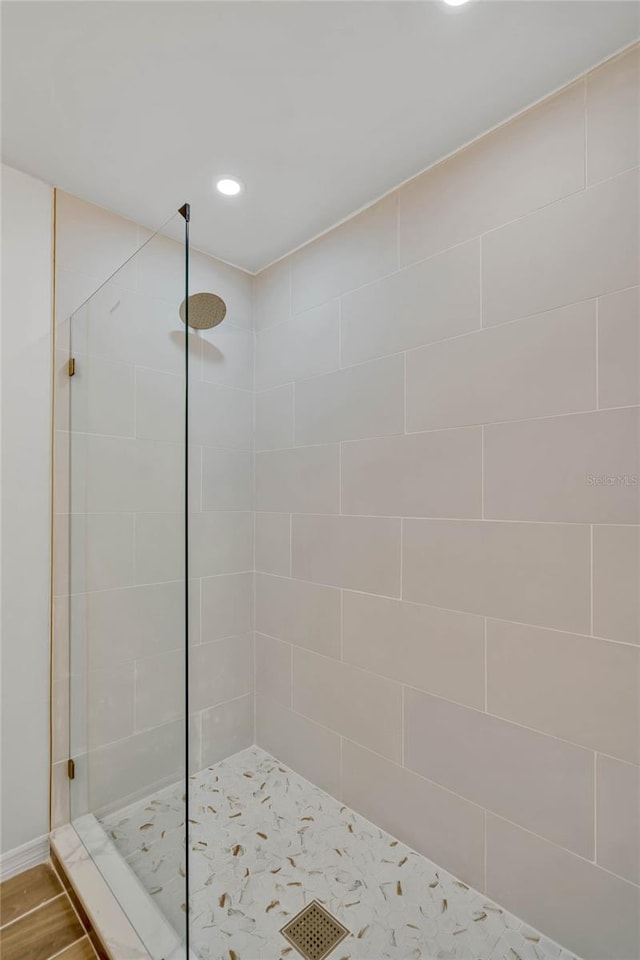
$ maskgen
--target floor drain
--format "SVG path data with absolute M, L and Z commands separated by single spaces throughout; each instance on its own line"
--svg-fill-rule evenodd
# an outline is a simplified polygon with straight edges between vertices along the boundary
M 330 954 L 333 949 L 349 935 L 349 931 L 316 901 L 312 901 L 279 931 L 306 960 L 323 960 Z

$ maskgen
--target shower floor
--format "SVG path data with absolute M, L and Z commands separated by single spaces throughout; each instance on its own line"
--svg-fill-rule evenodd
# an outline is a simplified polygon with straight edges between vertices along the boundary
M 191 947 L 202 960 L 294 960 L 298 955 L 280 934 L 280 928 L 313 899 L 317 899 L 352 932 L 331 955 L 331 960 L 383 960 L 576 960 L 572 955 L 484 897 L 299 776 L 255 746 L 192 776 L 190 798 Z M 146 889 L 178 930 L 184 926 L 183 784 L 178 784 L 102 819 L 103 826 Z

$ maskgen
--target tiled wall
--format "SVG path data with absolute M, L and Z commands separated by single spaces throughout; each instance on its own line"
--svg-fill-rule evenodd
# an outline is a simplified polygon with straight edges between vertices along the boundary
M 636 48 L 420 176 L 356 217 L 260 274 L 256 281 L 256 678 L 258 743 L 364 814 L 590 960 L 628 960 L 639 955 L 640 857 L 638 844 L 640 495 L 639 386 L 638 102 L 640 51 Z M 589 479 L 606 475 L 630 479 L 602 484 Z
M 71 672 L 71 753 L 76 759 L 77 779 L 72 813 L 98 809 L 150 791 L 183 771 L 184 713 L 184 328 L 177 312 L 184 295 L 184 252 L 179 242 L 163 237 L 154 240 L 106 285 L 70 325 L 76 372 L 72 380 L 65 374 L 69 348 L 69 314 L 138 248 L 149 232 L 98 208 L 58 191 L 57 208 L 56 507 L 56 650 L 55 823 L 69 819 L 65 796 L 69 732 L 66 693 Z M 229 311 L 221 328 L 190 335 L 190 465 L 191 547 L 190 551 L 192 766 L 195 770 L 253 743 L 253 277 L 194 251 L 191 258 L 191 293 L 207 290 L 222 295 Z M 71 663 L 66 662 L 69 633 L 71 637 Z

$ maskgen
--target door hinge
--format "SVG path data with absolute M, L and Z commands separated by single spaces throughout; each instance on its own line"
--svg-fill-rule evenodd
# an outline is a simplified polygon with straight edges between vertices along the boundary
M 68 372 L 68 376 L 71 377 L 75 375 L 75 358 L 69 358 L 67 368 Z
M 67 762 L 67 772 L 69 780 L 75 780 L 75 764 L 73 759 L 69 758 Z

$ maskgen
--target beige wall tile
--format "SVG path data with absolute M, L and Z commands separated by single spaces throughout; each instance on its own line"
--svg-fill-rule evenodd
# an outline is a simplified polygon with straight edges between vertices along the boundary
M 249 390 L 253 390 L 254 356 L 254 336 L 252 331 L 236 329 L 227 323 L 225 318 L 225 326 L 202 331 L 199 336 L 200 340 L 202 369 L 202 378 L 207 381 L 222 385 Z M 190 377 L 195 376 L 190 367 Z
M 129 513 L 111 513 L 107 514 L 75 514 L 67 518 L 70 535 L 70 555 L 66 570 L 59 562 L 59 575 L 56 582 L 56 591 L 60 593 L 77 593 L 131 586 L 135 583 L 134 566 L 134 516 Z M 61 537 L 56 545 L 64 547 L 64 541 Z M 61 561 L 63 557 L 55 557 Z
M 494 324 L 616 291 L 638 283 L 640 275 L 640 259 L 638 255 L 638 173 L 633 171 L 564 199 L 487 235 L 482 239 L 483 317 L 486 325 Z
M 135 435 L 140 438 L 184 443 L 186 434 L 185 425 L 185 381 L 182 375 L 157 371 L 141 367 L 135 369 Z
M 211 446 L 247 450 L 253 450 L 253 394 L 249 391 L 229 388 L 205 382 L 190 381 L 189 431 L 190 442 Z
M 397 269 L 397 196 L 391 195 L 375 204 L 292 255 L 292 309 L 295 314 L 303 311 L 386 275 Z
M 336 797 L 340 797 L 340 738 L 337 734 L 290 710 L 277 703 L 258 696 L 256 700 L 256 741 L 258 745 L 280 759 L 298 773 Z
M 256 625 L 259 632 L 302 646 L 320 653 L 338 657 L 340 650 L 340 591 L 331 587 L 285 578 L 256 574 Z
M 632 49 L 589 74 L 587 78 L 586 119 L 587 145 L 587 177 L 590 184 L 613 176 L 640 163 L 640 48 L 636 44 Z
M 136 583 L 146 584 L 180 580 L 185 574 L 184 537 L 184 515 L 177 513 L 138 513 L 135 518 L 135 561 Z
M 499 818 L 487 815 L 487 895 L 587 960 L 627 960 L 638 955 L 640 948 L 640 933 L 637 921 L 640 905 L 638 888 L 605 872 L 593 864 Z
M 82 357 L 77 360 L 73 389 L 70 393 L 70 414 L 69 429 L 78 432 L 133 437 L 135 430 L 135 402 L 134 381 L 135 369 L 132 364 L 113 362 L 93 357 Z
M 292 689 L 292 648 L 290 644 L 258 633 L 255 637 L 255 680 L 256 694 L 264 697 L 268 700 L 275 701 L 287 708 L 291 708 Z
M 595 526 L 593 530 L 593 631 L 596 635 L 630 643 L 640 644 L 640 531 L 637 526 Z
M 102 745 L 133 736 L 135 711 L 134 704 L 134 663 L 123 663 L 97 670 L 92 669 L 71 676 L 70 689 L 69 739 L 66 745 L 67 753 L 63 756 L 78 756 L 86 750 L 94 750 Z
M 253 693 L 254 681 L 253 635 L 247 634 L 243 636 L 226 638 L 193 646 L 190 655 L 190 679 L 189 702 L 191 710 L 199 711 Z
M 202 511 L 232 510 L 251 511 L 254 506 L 254 456 L 252 452 L 203 447 L 202 454 Z
M 403 598 L 442 607 L 584 633 L 589 631 L 590 609 L 590 539 L 588 526 L 441 520 L 404 520 L 403 525 Z
M 482 504 L 482 440 L 480 427 L 460 430 L 447 430 L 346 443 L 342 445 L 341 474 L 342 513 L 363 515 L 481 517 Z
M 632 485 L 631 478 L 640 475 L 640 408 L 606 411 L 520 422 L 489 425 L 485 428 L 484 465 L 485 475 L 484 498 L 486 517 L 497 519 L 611 523 L 640 523 L 640 485 Z M 605 482 L 607 478 L 621 477 L 621 482 Z
M 256 481 L 256 508 L 261 511 L 283 512 L 338 513 L 340 505 L 340 450 L 338 444 L 331 444 L 280 450 L 258 452 L 255 457 Z
M 265 389 L 296 380 L 308 378 L 336 370 L 339 365 L 339 303 L 337 299 L 298 315 L 286 322 L 257 333 L 256 338 L 256 385 L 258 389 Z
M 135 716 L 136 732 L 147 730 L 168 722 L 184 718 L 186 711 L 185 684 L 185 650 L 175 650 L 139 659 L 135 664 Z
M 343 659 L 357 666 L 443 697 L 484 710 L 485 685 L 484 680 L 484 621 L 482 617 L 364 594 L 345 591 L 343 595 Z
M 294 515 L 292 519 L 292 570 L 295 577 L 320 583 L 389 596 L 400 596 L 400 520 L 383 518 L 307 515 Z
M 598 755 L 596 759 L 597 780 L 596 789 L 597 830 L 596 835 L 596 859 L 598 864 L 614 873 L 635 883 L 640 884 L 640 767 L 627 763 L 623 763 L 606 756 Z
M 254 741 L 254 700 L 253 693 L 203 711 L 201 715 L 202 767 L 209 766 L 250 746 Z
M 407 429 L 411 431 L 553 415 L 595 408 L 595 304 L 587 303 L 570 306 L 538 316 L 423 347 L 407 353 Z
M 598 359 L 599 403 L 600 407 L 610 407 L 640 404 L 640 287 L 636 287 L 600 298 L 598 302 Z
M 99 812 L 102 807 L 126 798 L 142 789 L 155 789 L 172 777 L 177 777 L 184 774 L 184 721 L 178 720 L 93 750 L 87 757 L 88 790 L 88 808 Z
M 223 576 L 204 578 L 201 583 L 202 597 L 201 601 L 202 637 L 203 642 L 249 633 L 253 628 L 253 582 L 254 578 L 252 573 L 241 573 Z
M 93 593 L 74 597 L 71 602 L 71 650 L 85 650 L 96 670 L 121 661 L 129 661 L 164 651 L 177 649 L 184 644 L 184 582 L 177 582 Z
M 287 257 L 262 271 L 255 277 L 254 306 L 256 332 L 287 320 L 290 314 L 290 280 L 291 258 Z
M 578 190 L 584 186 L 584 84 L 577 83 L 454 155 L 411 181 L 399 190 L 400 258 L 403 264 L 418 260 L 478 235 Z
M 637 763 L 640 758 L 640 651 L 637 647 L 608 641 L 497 621 L 488 620 L 487 629 L 487 684 L 489 712 L 524 725 L 611 755 Z
M 347 740 L 342 741 L 342 801 L 420 853 L 452 872 L 463 881 L 481 890 L 484 884 L 484 814 L 480 808 Z
M 289 514 L 275 513 L 264 513 L 256 512 L 255 517 L 255 570 L 261 572 L 289 578 L 291 571 L 291 553 L 290 549 L 291 533 L 291 519 Z
M 279 449 L 293 446 L 293 423 L 294 389 L 293 384 L 286 385 L 256 394 L 255 401 L 255 450 Z
M 341 357 L 343 365 L 361 362 L 467 332 L 480 327 L 480 241 L 475 240 L 398 272 L 343 297 L 341 308 Z
M 253 569 L 253 516 L 251 512 L 229 511 L 225 512 L 210 512 L 193 515 L 191 519 L 190 532 L 190 572 L 192 576 L 208 576 L 249 571 Z
M 295 711 L 399 763 L 402 755 L 402 688 L 399 684 L 338 661 L 298 648 L 293 649 L 293 707 Z
M 402 354 L 377 360 L 297 383 L 295 389 L 295 437 L 298 444 L 322 443 L 332 441 L 357 439 L 402 433 L 404 428 L 404 362 Z
M 594 754 L 589 751 L 453 703 L 407 688 L 405 692 L 404 765 L 476 803 L 588 858 L 593 856 L 594 811 L 593 800 Z

